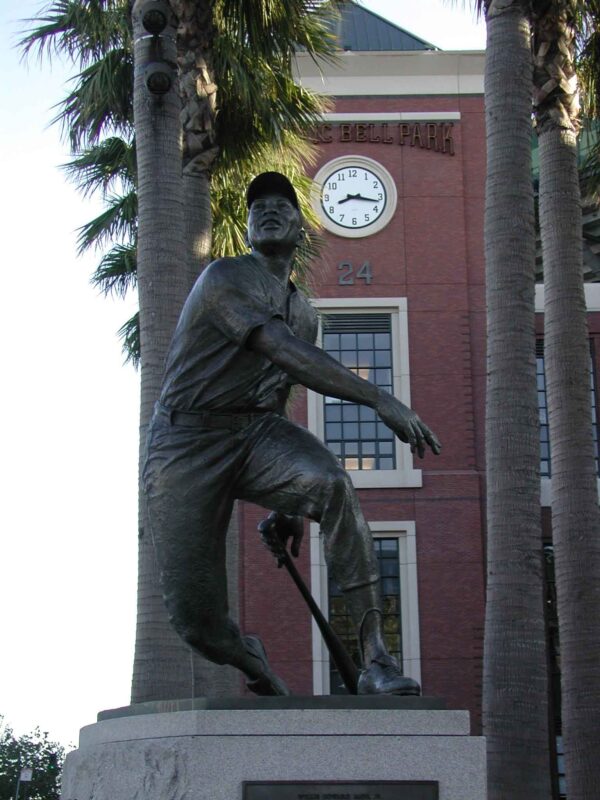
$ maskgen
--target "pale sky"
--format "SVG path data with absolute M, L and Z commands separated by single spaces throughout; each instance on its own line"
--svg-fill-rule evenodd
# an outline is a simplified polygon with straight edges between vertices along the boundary
M 62 98 L 71 68 L 67 65 L 23 65 L 14 47 L 23 18 L 34 16 L 44 4 L 34 0 L 1 0 L 0 9 L 1 173 L 5 182 L 1 214 L 4 251 L 0 300 L 0 335 L 4 381 L 0 401 L 3 422 L 1 498 L 0 579 L 3 655 L 0 665 L 0 713 L 20 734 L 39 726 L 65 745 L 77 742 L 79 728 L 95 721 L 97 711 L 128 704 L 135 628 L 138 411 L 138 376 L 130 366 L 123 366 L 116 330 L 134 311 L 134 303 L 100 297 L 88 281 L 98 256 L 75 257 L 76 228 L 93 217 L 101 206 L 80 198 L 58 168 L 70 156 L 55 127 L 49 127 L 52 105 Z M 485 40 L 485 25 L 474 23 L 472 13 L 431 0 L 365 0 L 362 5 L 443 49 L 483 49 Z

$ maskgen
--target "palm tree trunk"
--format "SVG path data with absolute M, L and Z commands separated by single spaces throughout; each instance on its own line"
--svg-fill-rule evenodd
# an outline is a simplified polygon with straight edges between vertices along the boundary
M 177 42 L 182 108 L 184 199 L 188 270 L 190 277 L 190 288 L 201 270 L 208 262 L 211 252 L 212 218 L 210 204 L 210 185 L 211 171 L 218 153 L 216 138 L 216 112 L 217 88 L 212 59 L 212 51 L 215 32 L 213 21 L 213 0 L 172 0 L 179 19 Z
M 136 2 L 133 11 L 135 50 L 134 114 L 138 168 L 139 231 L 138 242 L 138 279 L 140 312 L 141 364 L 140 465 L 144 461 L 146 431 L 154 403 L 159 394 L 166 352 L 187 290 L 182 204 L 180 103 L 175 80 L 170 91 L 159 98 L 152 97 L 145 88 L 144 65 L 159 59 L 175 64 L 175 19 L 171 19 L 158 44 L 148 36 L 141 23 L 139 10 L 140 2 Z M 161 595 L 143 495 L 140 490 L 139 530 L 138 605 L 135 654 L 132 684 L 132 702 L 190 696 L 192 692 L 192 674 L 189 649 L 174 632 L 169 623 Z
M 568 2 L 554 2 L 536 25 L 536 105 L 540 163 L 540 215 L 545 291 L 545 362 L 552 461 L 552 520 L 561 660 L 562 720 L 568 800 L 591 800 L 597 797 L 600 782 L 600 517 L 590 401 L 590 355 L 585 303 L 582 255 L 582 224 L 577 153 L 578 107 L 574 58 L 575 29 Z
M 487 137 L 487 165 L 485 237 L 488 325 L 488 376 L 486 422 L 487 498 L 487 595 L 484 652 L 483 719 L 487 743 L 489 800 L 545 800 L 551 796 L 548 744 L 548 694 L 543 599 L 543 573 L 539 485 L 539 437 L 535 369 L 534 301 L 535 246 L 533 192 L 531 182 L 531 80 L 530 23 L 522 2 L 507 0 L 491 0 L 486 9 L 488 39 L 485 78 Z
M 179 20 L 177 34 L 177 56 L 179 71 L 179 83 L 182 106 L 184 219 L 186 250 L 186 263 L 188 290 L 192 287 L 199 274 L 210 260 L 212 243 L 211 172 L 218 153 L 216 141 L 216 112 L 217 88 L 212 59 L 212 49 L 214 36 L 213 13 L 214 0 L 171 0 Z M 237 696 L 240 692 L 239 674 L 233 669 L 215 665 L 196 655 L 193 660 L 195 694 L 211 696 Z M 236 507 L 227 534 L 227 567 L 230 613 L 235 620 L 239 614 L 238 528 Z

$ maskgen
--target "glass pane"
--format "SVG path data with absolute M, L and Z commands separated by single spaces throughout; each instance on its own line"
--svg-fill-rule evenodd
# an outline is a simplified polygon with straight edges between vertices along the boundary
M 375 340 L 375 349 L 387 349 L 391 348 L 391 337 L 389 333 L 377 333 L 374 338 Z
M 326 423 L 325 428 L 325 434 L 328 441 L 337 439 L 341 439 L 342 435 L 342 425 L 338 423 Z
M 391 369 L 381 369 L 377 368 L 379 369 L 374 370 L 375 374 L 375 381 L 377 385 L 383 387 L 391 385 Z
M 344 447 L 344 454 L 347 456 L 358 456 L 360 451 L 359 448 L 359 443 L 356 441 L 352 441 L 348 442 L 345 442 Z M 347 426 L 344 426 L 345 429 Z
M 387 350 L 375 350 L 375 367 L 386 367 L 391 366 L 391 351 Z
M 391 596 L 388 595 L 384 597 L 383 607 L 384 613 L 386 617 L 398 615 L 400 610 L 399 595 Z M 397 620 L 399 626 L 399 616 Z
M 359 470 L 359 462 L 358 458 L 344 458 L 344 468 L 347 470 Z
M 372 422 L 364 422 L 360 424 L 360 434 L 362 439 L 371 439 L 375 438 L 376 434 L 376 423 Z
M 380 562 L 380 567 L 382 576 L 389 577 L 397 577 L 399 573 L 399 564 L 397 559 L 393 558 L 383 558 Z
M 390 469 L 390 470 L 394 468 L 394 460 L 390 458 L 380 458 L 379 461 L 379 469 L 385 470 L 386 469 Z
M 323 336 L 323 349 L 329 352 L 332 350 L 339 350 L 340 344 L 340 339 L 339 334 L 335 334 L 325 333 Z
M 343 438 L 346 439 L 352 438 L 353 439 L 358 439 L 359 435 L 359 424 L 356 422 L 345 423 L 344 421 L 343 428 Z
M 377 416 L 374 410 L 367 406 L 359 406 L 360 416 L 360 421 L 376 421 Z
M 343 419 L 344 422 L 353 422 L 358 420 L 359 416 L 359 408 L 357 405 L 349 404 L 345 403 L 342 407 Z
M 377 422 L 377 430 L 378 438 L 383 439 L 393 439 L 393 434 L 391 430 L 382 422 Z
M 373 333 L 361 333 L 357 335 L 357 345 L 359 349 L 373 349 L 374 337 Z
M 341 404 L 328 404 L 325 408 L 325 418 L 327 422 L 341 421 L 342 412 L 342 408 Z
M 375 455 L 376 451 L 376 442 L 362 442 L 362 451 L 364 455 Z
M 366 457 L 361 459 L 361 464 L 360 468 L 366 470 L 372 470 L 376 468 L 376 463 L 374 458 L 370 457 Z
M 540 454 L 542 459 L 548 459 L 549 457 L 549 447 L 548 443 L 544 442 L 540 443 Z
M 355 351 L 357 342 L 356 341 L 356 334 L 352 333 L 345 333 L 340 335 L 340 348 L 343 350 L 351 350 Z

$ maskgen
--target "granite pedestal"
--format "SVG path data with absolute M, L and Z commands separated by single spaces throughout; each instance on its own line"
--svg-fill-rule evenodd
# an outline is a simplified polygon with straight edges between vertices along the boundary
M 469 719 L 466 711 L 444 710 L 441 703 L 430 698 L 369 697 L 318 697 L 314 698 L 260 698 L 248 700 L 216 701 L 194 700 L 143 704 L 101 713 L 97 723 L 81 729 L 79 748 L 68 755 L 63 774 L 62 800 L 249 800 L 254 797 L 272 800 L 378 800 L 430 797 L 442 800 L 485 800 L 486 790 L 484 739 L 469 735 Z

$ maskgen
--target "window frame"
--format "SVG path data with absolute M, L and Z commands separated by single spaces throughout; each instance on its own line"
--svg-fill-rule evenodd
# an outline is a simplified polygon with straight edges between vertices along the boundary
M 410 383 L 407 298 L 332 298 L 314 299 L 310 301 L 320 314 L 374 314 L 387 313 L 391 314 L 392 342 L 392 367 L 394 396 L 410 407 Z M 396 469 L 347 470 L 356 488 L 419 488 L 423 486 L 422 470 L 414 468 L 412 455 L 409 446 L 394 436 Z M 324 400 L 321 394 L 308 390 L 307 395 L 308 429 L 324 442 Z M 319 319 L 317 346 L 322 347 L 322 325 Z
M 421 667 L 417 570 L 416 555 L 416 527 L 414 521 L 370 521 L 369 526 L 374 538 L 398 538 L 400 583 L 401 626 L 403 661 L 402 667 L 405 675 L 412 678 L 421 684 Z M 311 591 L 325 618 L 329 619 L 329 604 L 328 577 L 322 541 L 317 523 L 310 523 Z M 316 623 L 313 618 L 312 630 L 313 695 L 330 695 L 330 660 L 329 653 Z

